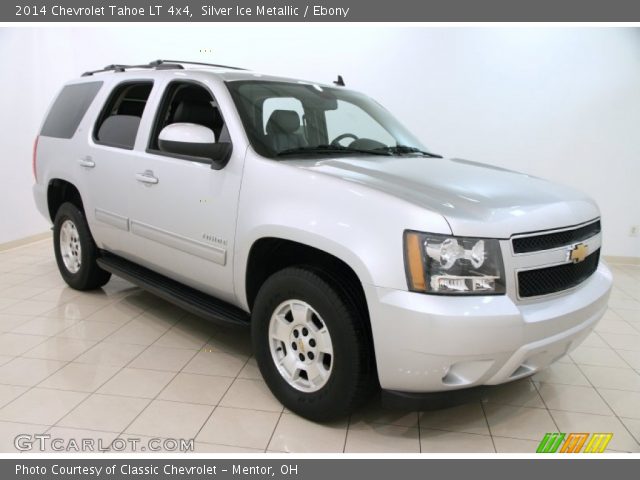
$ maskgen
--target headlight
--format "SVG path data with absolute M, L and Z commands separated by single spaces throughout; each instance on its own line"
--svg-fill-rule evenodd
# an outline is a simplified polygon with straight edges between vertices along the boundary
M 409 289 L 413 291 L 435 294 L 451 294 L 470 295 L 505 294 L 504 268 L 498 240 L 461 237 L 406 231 L 404 235 L 404 243 L 405 265 Z

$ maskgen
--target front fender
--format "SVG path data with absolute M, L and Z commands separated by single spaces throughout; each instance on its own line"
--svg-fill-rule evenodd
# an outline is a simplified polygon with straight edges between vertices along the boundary
M 403 253 L 403 231 L 409 229 L 450 234 L 449 226 L 443 217 L 388 194 L 331 176 L 306 170 L 287 163 L 264 159 L 248 149 L 240 197 L 234 256 L 234 287 L 238 301 L 247 308 L 245 285 L 247 264 L 252 245 L 261 238 L 274 237 L 297 242 L 323 251 L 340 259 L 352 268 L 362 283 L 401 290 L 407 290 Z

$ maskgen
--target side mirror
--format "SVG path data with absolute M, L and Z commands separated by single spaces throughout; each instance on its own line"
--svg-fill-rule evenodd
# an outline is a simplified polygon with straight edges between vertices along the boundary
M 159 149 L 163 152 L 191 157 L 195 157 L 210 161 L 213 169 L 220 169 L 224 167 L 228 161 L 232 151 L 232 147 L 231 143 L 225 142 L 220 142 L 216 143 L 214 132 L 210 129 L 201 125 L 190 123 L 174 123 L 163 128 L 158 137 L 158 143 Z

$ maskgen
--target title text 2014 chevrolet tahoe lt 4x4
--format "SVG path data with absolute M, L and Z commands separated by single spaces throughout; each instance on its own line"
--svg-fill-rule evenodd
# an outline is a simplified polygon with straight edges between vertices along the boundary
M 379 387 L 388 398 L 421 399 L 425 394 L 503 383 L 534 374 L 575 348 L 590 333 L 605 311 L 611 284 L 611 274 L 600 258 L 601 228 L 598 206 L 582 193 L 528 175 L 462 159 L 445 159 L 430 152 L 385 109 L 362 93 L 336 86 L 269 76 L 234 68 L 167 60 L 133 67 L 115 64 L 67 83 L 49 109 L 34 148 L 35 200 L 40 211 L 53 222 L 55 254 L 61 275 L 71 287 L 81 290 L 100 288 L 115 273 L 203 317 L 224 323 L 250 326 L 255 357 L 268 387 L 287 408 L 310 419 L 325 420 L 349 413 Z

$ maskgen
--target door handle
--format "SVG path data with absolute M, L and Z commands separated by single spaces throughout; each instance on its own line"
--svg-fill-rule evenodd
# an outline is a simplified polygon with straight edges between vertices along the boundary
M 159 182 L 158 178 L 154 176 L 153 172 L 149 170 L 144 171 L 146 172 L 141 173 L 137 173 L 135 176 L 136 180 L 141 182 L 143 183 L 152 184 L 156 184 Z
M 86 168 L 94 168 L 95 166 L 95 162 L 93 161 L 91 156 L 87 156 L 80 158 L 78 161 L 79 165 Z

